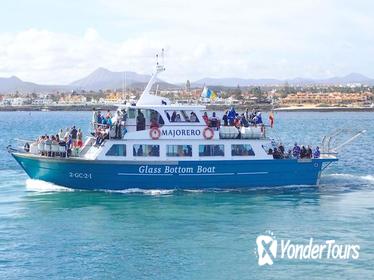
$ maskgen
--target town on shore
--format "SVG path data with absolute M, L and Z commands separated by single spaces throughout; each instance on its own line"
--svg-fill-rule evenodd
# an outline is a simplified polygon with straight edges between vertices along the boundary
M 319 111 L 332 110 L 339 110 L 348 111 L 353 110 L 374 111 L 374 87 L 359 84 L 337 85 L 318 85 L 296 86 L 287 84 L 275 86 L 267 86 L 233 87 L 211 86 L 192 87 L 188 80 L 185 85 L 175 88 L 166 88 L 156 89 L 158 95 L 167 97 L 175 103 L 186 104 L 204 104 L 209 108 L 217 110 L 233 106 L 240 108 L 248 108 L 259 109 L 264 111 L 273 109 L 290 111 L 295 110 L 315 110 Z M 91 110 L 95 108 L 114 108 L 120 104 L 135 103 L 142 92 L 142 88 L 130 88 L 100 90 L 96 91 L 76 90 L 63 92 L 41 93 L 36 92 L 30 93 L 9 92 L 0 95 L 0 111 L 39 110 Z

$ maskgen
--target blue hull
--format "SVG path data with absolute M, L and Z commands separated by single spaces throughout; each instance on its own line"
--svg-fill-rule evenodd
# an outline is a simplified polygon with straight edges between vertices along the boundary
M 32 156 L 20 153 L 12 153 L 14 157 L 30 177 L 75 189 L 102 189 L 119 190 L 132 188 L 153 189 L 194 189 L 213 188 L 232 189 L 237 188 L 266 187 L 290 185 L 317 185 L 323 165 L 337 159 L 290 160 L 238 160 L 232 161 L 228 160 L 216 161 L 179 161 L 163 163 L 157 162 L 139 162 L 129 161 L 125 162 L 107 161 L 95 161 L 71 158 L 67 159 Z

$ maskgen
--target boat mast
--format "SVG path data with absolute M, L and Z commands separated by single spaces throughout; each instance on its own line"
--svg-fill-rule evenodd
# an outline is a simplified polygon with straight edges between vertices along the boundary
M 164 62 L 164 49 L 162 49 L 162 51 L 161 56 L 162 60 L 160 65 L 158 59 L 159 57 L 157 53 L 156 58 L 156 67 L 155 71 L 152 76 L 142 94 L 137 102 L 137 105 L 139 105 L 143 103 L 151 94 L 150 95 L 150 91 L 154 83 L 156 82 L 158 74 L 164 71 L 165 71 Z

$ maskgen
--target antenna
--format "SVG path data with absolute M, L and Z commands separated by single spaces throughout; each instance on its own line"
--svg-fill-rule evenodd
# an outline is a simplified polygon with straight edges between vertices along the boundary
M 162 66 L 164 66 L 164 48 L 162 48 L 161 56 L 162 62 Z

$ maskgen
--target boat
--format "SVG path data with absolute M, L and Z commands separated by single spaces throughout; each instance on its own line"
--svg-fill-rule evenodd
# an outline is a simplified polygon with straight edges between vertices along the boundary
M 116 115 L 111 119 L 112 125 L 103 125 L 97 122 L 98 112 L 94 112 L 92 123 L 92 133 L 81 147 L 68 150 L 64 146 L 43 142 L 27 142 L 24 149 L 8 147 L 8 150 L 30 178 L 40 180 L 75 189 L 94 190 L 120 190 L 136 188 L 143 189 L 243 189 L 255 187 L 271 187 L 291 185 L 318 185 L 322 170 L 332 163 L 338 161 L 337 152 L 330 147 L 331 139 L 335 134 L 325 137 L 320 156 L 312 158 L 289 157 L 278 159 L 268 152 L 269 147 L 275 147 L 274 139 L 267 137 L 269 126 L 262 124 L 239 128 L 232 126 L 207 125 L 203 117 L 206 110 L 206 106 L 173 104 L 168 99 L 150 91 L 156 81 L 158 74 L 165 70 L 163 65 L 157 63 L 154 73 L 137 102 L 132 104 L 119 105 Z

